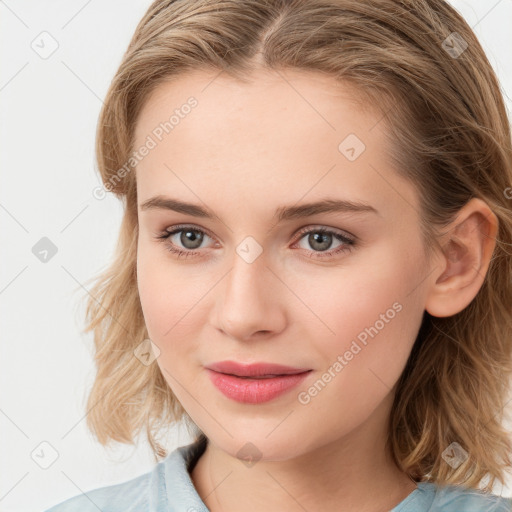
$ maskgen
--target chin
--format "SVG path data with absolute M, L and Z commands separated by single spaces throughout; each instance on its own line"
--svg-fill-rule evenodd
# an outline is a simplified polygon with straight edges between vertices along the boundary
M 294 436 L 290 436 L 286 431 L 270 433 L 277 423 L 273 422 L 269 427 L 260 430 L 250 429 L 247 430 L 247 435 L 244 435 L 245 430 L 239 428 L 236 433 L 231 428 L 232 438 L 228 434 L 222 435 L 222 440 L 217 440 L 212 438 L 215 445 L 231 456 L 244 462 L 250 467 L 260 461 L 284 461 L 302 455 L 307 448 L 306 444 L 296 441 Z

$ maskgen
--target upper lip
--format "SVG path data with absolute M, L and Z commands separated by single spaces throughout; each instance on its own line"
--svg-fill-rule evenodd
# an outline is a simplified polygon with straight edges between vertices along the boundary
M 308 368 L 296 368 L 278 364 L 263 362 L 252 363 L 250 364 L 239 363 L 235 361 L 220 361 L 207 365 L 206 368 L 222 373 L 238 376 L 255 376 L 278 375 L 286 375 L 302 373 L 311 370 Z

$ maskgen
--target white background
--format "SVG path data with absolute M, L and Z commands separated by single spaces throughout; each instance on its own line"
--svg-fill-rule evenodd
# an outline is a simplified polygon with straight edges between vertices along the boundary
M 149 471 L 155 464 L 144 438 L 136 448 L 121 445 L 106 452 L 85 429 L 85 400 L 94 376 L 91 336 L 82 334 L 84 297 L 90 286 L 86 281 L 107 266 L 115 245 L 121 217 L 121 205 L 113 196 L 97 201 L 91 191 L 100 183 L 94 161 L 94 139 L 98 114 L 109 84 L 139 20 L 151 1 L 91 0 L 44 1 L 0 0 L 0 105 L 2 150 L 0 156 L 2 183 L 0 190 L 0 237 L 4 260 L 0 268 L 0 306 L 3 311 L 0 368 L 1 389 L 0 410 L 1 445 L 0 512 L 43 510 L 83 491 L 124 481 Z M 512 61 L 509 56 L 512 45 L 512 0 L 451 1 L 474 28 L 501 82 L 508 108 L 512 112 Z M 49 442 L 59 454 L 58 459 L 47 469 L 39 468 L 30 455 L 44 441 Z M 44 30 L 58 42 L 58 48 L 48 59 L 42 59 L 30 45 Z M 32 252 L 32 247 L 43 237 L 47 237 L 56 245 L 58 252 L 48 263 L 41 263 Z M 168 443 L 170 449 L 191 441 L 184 428 L 175 430 Z M 512 496 L 512 484 L 509 478 L 508 487 L 495 489 L 498 494 Z

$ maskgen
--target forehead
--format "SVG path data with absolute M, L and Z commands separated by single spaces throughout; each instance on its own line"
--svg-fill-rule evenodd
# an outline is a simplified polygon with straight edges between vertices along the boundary
M 305 121 L 311 122 L 314 116 L 316 123 L 321 123 L 335 131 L 340 118 L 336 119 L 336 114 L 343 112 L 355 129 L 353 117 L 364 118 L 370 121 L 379 116 L 378 105 L 372 105 L 362 99 L 361 93 L 352 84 L 338 82 L 332 77 L 312 71 L 296 70 L 258 70 L 249 75 L 242 81 L 218 71 L 194 70 L 177 76 L 168 78 L 157 86 L 147 97 L 138 118 L 135 133 L 135 140 L 140 141 L 154 127 L 163 120 L 168 119 L 174 110 L 178 110 L 192 98 L 196 99 L 200 108 L 194 107 L 194 113 L 207 117 L 214 115 L 225 123 L 219 123 L 219 129 L 229 121 L 233 123 L 242 112 L 247 127 L 254 128 L 254 123 L 266 128 L 270 125 L 275 125 L 282 113 L 289 120 L 306 114 Z M 337 112 L 331 112 L 334 105 Z
M 328 191 L 352 200 L 373 201 L 388 210 L 391 199 L 398 207 L 413 204 L 417 201 L 413 190 L 395 174 L 387 157 L 384 123 L 376 105 L 363 104 L 352 88 L 324 75 L 302 71 L 256 72 L 243 82 L 218 72 L 195 71 L 181 75 L 159 85 L 147 99 L 137 121 L 134 148 L 140 148 L 150 137 L 153 147 L 137 165 L 136 172 L 139 197 L 171 192 L 177 188 L 192 201 L 203 195 L 230 198 L 244 194 L 271 202 L 296 201 L 306 194 L 312 200 Z

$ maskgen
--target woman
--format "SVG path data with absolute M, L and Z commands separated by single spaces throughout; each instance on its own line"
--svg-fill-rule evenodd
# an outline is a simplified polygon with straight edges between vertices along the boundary
M 108 92 L 98 125 L 97 156 L 104 187 L 123 201 L 124 215 L 115 260 L 91 293 L 88 330 L 95 331 L 97 375 L 89 400 L 88 424 L 102 445 L 112 440 L 130 443 L 143 427 L 159 462 L 151 472 L 121 484 L 94 490 L 53 507 L 50 512 L 97 510 L 167 510 L 229 512 L 238 510 L 411 511 L 512 510 L 512 500 L 489 492 L 510 465 L 511 436 L 502 426 L 512 365 L 511 306 L 512 158 L 510 127 L 497 79 L 474 33 L 454 9 L 441 0 L 340 0 L 156 1 L 140 22 Z M 196 434 L 195 442 L 168 453 L 157 438 L 160 431 L 183 419 Z

